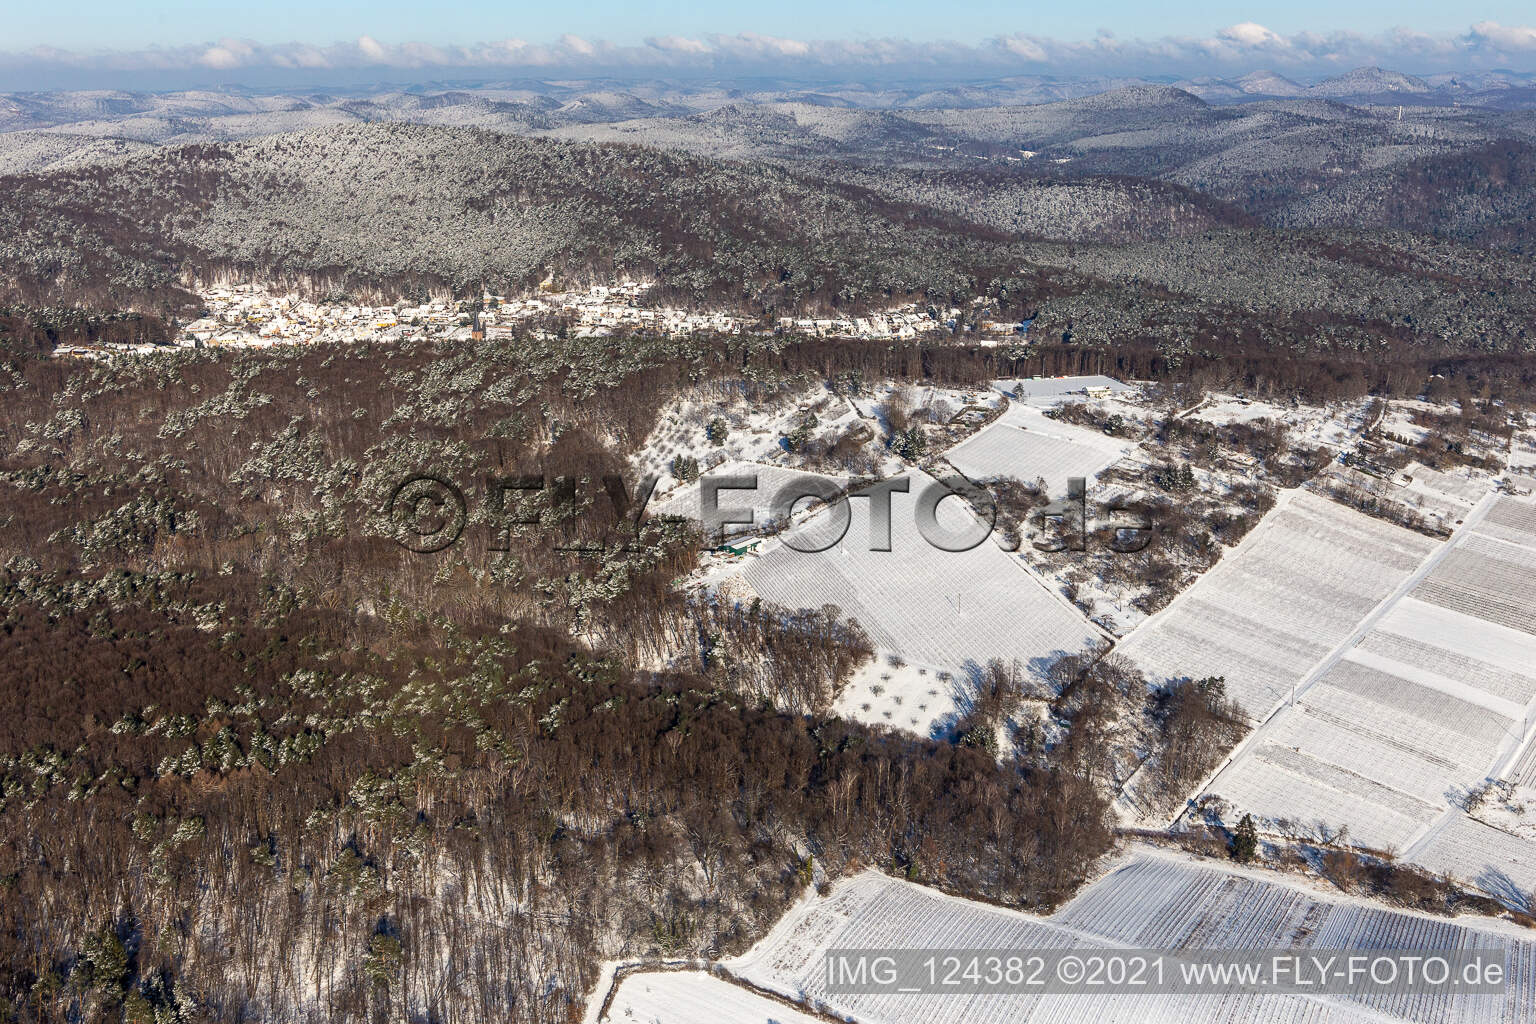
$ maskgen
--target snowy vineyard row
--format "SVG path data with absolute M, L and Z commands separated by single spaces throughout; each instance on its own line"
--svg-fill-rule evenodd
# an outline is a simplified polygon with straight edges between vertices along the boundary
M 974 1024 L 1002 1020 L 1031 1024 L 1088 1020 L 1146 1022 L 1417 1021 L 1526 1024 L 1536 1019 L 1536 942 L 1500 931 L 1328 897 L 1277 876 L 1218 869 L 1166 851 L 1146 849 L 1136 852 L 1051 917 L 1041 917 L 957 899 L 870 871 L 838 884 L 830 895 L 800 905 L 748 953 L 724 966 L 745 982 L 858 1024 Z M 1488 949 L 1502 951 L 1508 968 L 1508 988 L 1498 995 L 1412 994 L 1365 996 L 1104 994 L 1092 996 L 1048 996 L 1018 992 L 977 995 L 899 994 L 834 994 L 826 983 L 828 950 L 882 948 L 1038 950 L 1153 949 L 1186 953 L 1197 950 Z M 729 996 L 708 1017 L 709 1008 L 684 999 L 668 1006 L 654 991 L 624 996 L 634 977 L 622 984 L 614 1007 L 645 1006 L 646 1017 L 610 1014 L 609 1020 L 641 1020 L 663 1024 L 754 1024 L 771 1019 L 800 1022 L 793 1012 L 767 1000 L 743 1007 Z M 687 994 L 697 983 L 669 983 L 652 974 L 641 985 Z
M 1362 515 L 1310 492 L 1290 492 L 1242 543 L 1160 614 L 1126 637 L 1117 650 L 1140 666 L 1154 680 L 1224 676 L 1229 694 L 1250 716 L 1259 719 L 1288 694 L 1293 683 L 1351 633 L 1361 619 L 1407 577 L 1433 547 L 1432 540 Z
M 1282 702 L 1239 755 L 1207 788 L 1222 816 L 1233 821 L 1248 812 L 1273 832 L 1348 842 L 1395 853 L 1522 907 L 1536 888 L 1536 844 L 1465 817 L 1466 799 L 1490 778 L 1528 779 L 1536 768 L 1530 737 L 1536 729 L 1536 506 L 1512 497 L 1488 496 L 1468 515 L 1465 525 L 1410 576 L 1405 563 L 1426 556 L 1424 539 L 1382 535 L 1387 546 L 1374 565 L 1343 560 L 1332 566 L 1309 560 L 1306 550 L 1274 529 L 1232 561 L 1226 582 L 1214 570 L 1181 602 L 1186 616 L 1217 608 L 1202 624 L 1219 638 L 1209 647 L 1210 674 L 1224 674 L 1238 697 L 1254 692 L 1242 645 L 1265 642 L 1267 625 L 1243 638 L 1234 628 L 1271 614 L 1291 627 L 1291 636 L 1313 636 L 1288 665 L 1272 657 L 1258 691 Z M 1156 621 L 1121 647 L 1126 652 L 1161 650 L 1192 633 Z M 1344 588 L 1340 576 L 1399 592 L 1378 608 L 1357 585 L 1360 601 L 1352 607 L 1330 598 Z M 1257 573 L 1276 572 L 1281 551 L 1292 560 L 1291 587 L 1265 590 Z M 1334 520 L 1365 517 L 1335 506 Z M 1290 687 L 1299 690 L 1294 703 L 1285 701 Z

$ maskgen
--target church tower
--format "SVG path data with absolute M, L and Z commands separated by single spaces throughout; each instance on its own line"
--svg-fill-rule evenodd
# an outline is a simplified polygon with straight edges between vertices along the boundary
M 472 341 L 481 341 L 485 338 L 484 321 L 484 310 L 485 302 L 483 286 L 479 294 L 476 307 L 472 315 L 471 336 Z

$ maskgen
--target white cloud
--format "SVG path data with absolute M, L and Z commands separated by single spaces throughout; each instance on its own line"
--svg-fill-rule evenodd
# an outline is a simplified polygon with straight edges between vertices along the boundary
M 671 53 L 694 54 L 707 54 L 711 52 L 710 44 L 702 40 L 676 36 L 663 36 L 646 39 L 646 43 L 656 49 Z
M 1049 58 L 1047 51 L 1040 43 L 1031 38 L 1020 36 L 1004 37 L 1000 42 L 1010 52 L 1026 60 L 1034 62 L 1046 62 Z
M 775 56 L 780 57 L 805 57 L 812 53 L 812 44 L 802 41 L 779 38 L 752 33 L 744 33 L 737 36 L 723 39 L 737 52 L 743 54 Z
M 1459 36 L 1430 36 L 1403 28 L 1371 37 L 1347 32 L 1281 34 L 1254 22 L 1235 23 L 1204 37 L 1172 36 L 1149 40 L 1120 38 L 1105 29 L 1089 40 L 1063 40 L 1024 34 L 1003 35 L 975 45 L 897 39 L 803 40 L 748 33 L 696 37 L 657 36 L 631 46 L 567 35 L 546 45 L 511 39 L 455 46 L 382 42 L 369 35 L 326 46 L 303 43 L 269 45 L 227 38 L 200 46 L 86 54 L 50 48 L 0 54 L 0 70 L 27 72 L 213 72 L 237 82 L 242 71 L 330 72 L 381 69 L 557 70 L 564 73 L 677 72 L 832 75 L 855 71 L 981 77 L 999 74 L 1040 73 L 1068 75 L 1239 74 L 1261 68 L 1315 78 L 1374 63 L 1414 73 L 1502 68 L 1536 71 L 1536 28 L 1483 21 Z
M 363 35 L 357 40 L 357 47 L 367 59 L 380 63 L 389 63 L 391 54 L 388 49 L 369 36 Z
M 1496 50 L 1508 53 L 1528 53 L 1536 50 L 1536 27 L 1506 27 L 1491 21 L 1483 21 L 1472 26 L 1470 37 L 1477 45 L 1486 45 Z
M 1249 47 L 1283 47 L 1287 44 L 1283 37 L 1263 26 L 1253 22 L 1244 22 L 1223 29 L 1218 34 L 1223 39 Z
M 222 46 L 211 46 L 199 57 L 199 63 L 211 68 L 220 69 L 238 68 L 241 64 L 241 57 L 229 48 Z

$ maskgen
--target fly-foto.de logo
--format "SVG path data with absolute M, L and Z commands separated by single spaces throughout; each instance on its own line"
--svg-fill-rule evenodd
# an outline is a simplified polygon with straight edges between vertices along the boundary
M 956 474 L 940 477 L 916 474 L 871 481 L 851 480 L 797 473 L 776 488 L 766 504 L 767 523 L 758 523 L 760 475 L 749 472 L 708 476 L 699 481 L 699 518 L 708 537 L 722 544 L 734 526 L 738 532 L 760 528 L 779 533 L 784 546 L 805 553 L 816 553 L 844 544 L 855 517 L 853 498 L 867 503 L 867 547 L 871 552 L 891 552 L 894 544 L 893 522 L 898 515 L 910 516 L 918 541 L 943 552 L 965 552 L 990 539 L 1004 550 L 1017 551 L 1022 545 L 1024 530 L 1001 528 L 1000 504 L 991 490 Z M 1065 498 L 1031 507 L 1024 517 L 1034 528 L 1030 544 L 1041 552 L 1086 551 L 1091 520 L 1085 478 L 1070 478 Z M 1153 524 L 1143 511 L 1123 502 L 1097 507 L 1110 551 L 1128 553 L 1142 550 L 1153 540 Z M 786 529 L 795 513 L 821 510 L 816 522 L 803 529 Z M 940 515 L 947 502 L 953 513 Z
M 719 545 L 746 535 L 776 535 L 791 550 L 813 554 L 846 542 L 858 508 L 870 552 L 890 552 L 899 536 L 948 552 L 964 552 L 990 539 L 1004 550 L 1018 551 L 1027 536 L 1002 508 L 993 491 L 958 475 L 939 477 L 915 474 L 875 480 L 775 471 L 771 489 L 761 474 L 747 471 L 706 475 L 667 498 L 667 517 L 697 521 L 708 543 Z M 488 530 L 488 551 L 510 552 L 513 537 L 548 535 L 555 550 L 589 555 L 613 549 L 613 537 L 592 538 L 594 520 L 626 529 L 608 531 L 624 538 L 634 535 L 652 502 L 658 478 L 648 475 L 632 486 L 616 473 L 595 478 L 533 475 L 487 477 L 477 493 L 475 512 L 465 490 L 442 473 L 414 473 L 392 490 L 384 509 L 399 545 L 420 554 L 444 551 L 462 539 L 472 521 Z M 1156 530 L 1146 510 L 1126 503 L 1089 503 L 1085 478 L 1070 478 L 1065 497 L 1032 505 L 1026 513 L 1030 545 L 1041 552 L 1087 551 L 1090 535 L 1104 535 L 1107 549 L 1124 554 L 1146 549 Z M 892 530 L 897 516 L 908 516 L 916 531 Z
M 510 552 L 513 536 L 548 531 L 555 536 L 555 550 L 588 553 L 606 550 L 610 541 L 581 540 L 577 517 L 597 500 L 606 501 L 614 524 L 628 523 L 637 527 L 656 485 L 656 476 L 647 476 L 631 489 L 620 475 L 605 475 L 595 480 L 559 475 L 525 475 L 485 477 L 477 496 L 480 505 L 473 519 L 489 531 L 487 547 L 491 552 Z M 404 478 L 392 491 L 383 508 L 395 539 L 403 548 L 420 553 L 438 553 L 461 541 L 471 521 L 471 502 L 464 489 L 443 474 L 423 471 Z

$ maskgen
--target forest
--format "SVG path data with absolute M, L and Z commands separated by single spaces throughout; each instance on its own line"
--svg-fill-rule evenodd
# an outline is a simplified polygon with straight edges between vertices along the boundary
M 695 563 L 700 537 L 680 521 L 629 518 L 592 483 L 619 473 L 673 395 L 699 391 L 762 403 L 812 384 L 886 379 L 967 384 L 1030 373 L 1111 372 L 1290 396 L 1418 392 L 1431 372 L 1439 394 L 1486 398 L 1529 388 L 1530 365 L 1516 354 L 1394 367 L 1249 350 L 1175 364 L 1158 351 L 1054 344 L 1007 348 L 770 337 L 619 337 L 602 344 L 555 338 L 160 353 L 85 363 L 46 358 L 50 331 L 143 330 L 78 316 L 0 320 L 1 638 L 9 683 L 0 694 L 0 1020 L 570 1020 L 581 1011 L 603 959 L 719 955 L 744 948 L 808 884 L 871 864 L 975 899 L 1040 910 L 1059 904 L 1114 843 L 1105 794 L 1134 758 L 1152 751 L 1156 789 L 1168 799 L 1217 760 L 1238 734 L 1219 684 L 1149 695 L 1132 674 L 1092 661 L 1060 665 L 1047 728 L 999 751 L 995 725 L 1036 695 L 1001 665 L 988 670 L 952 740 L 931 740 L 838 719 L 829 708 L 870 647 L 857 626 L 828 610 L 735 605 L 684 595 L 674 581 Z M 433 554 L 403 548 L 384 507 L 399 480 L 426 471 L 455 481 L 471 499 L 463 541 Z M 540 489 L 511 525 L 491 518 L 487 481 L 532 474 L 589 483 Z
M 1157 350 L 1170 361 L 1205 360 L 1239 347 L 1261 353 L 1285 350 L 1380 365 L 1434 358 L 1530 352 L 1536 264 L 1517 237 L 1497 233 L 1527 194 L 1522 143 L 1495 144 L 1358 178 L 1377 190 L 1336 212 L 1319 206 L 1339 189 L 1314 196 L 1311 220 L 1261 222 L 1259 199 L 1197 191 L 1192 186 L 1085 171 L 1050 173 L 1018 167 L 914 168 L 867 162 L 728 160 L 631 144 L 602 144 L 395 123 L 336 127 L 242 141 L 165 146 L 129 160 L 0 177 L 0 303 L 34 320 L 80 309 L 102 317 L 133 312 L 173 327 L 199 315 L 198 282 L 251 280 L 333 302 L 527 294 L 548 278 L 572 288 L 630 279 L 647 285 L 646 303 L 762 316 L 850 315 L 907 305 L 966 309 L 959 332 L 981 317 L 1032 321 L 1031 337 L 1041 343 Z M 1462 235 L 1448 227 L 1464 221 L 1499 236 Z
M 986 372 L 948 352 L 846 352 L 833 346 L 634 339 L 615 349 L 545 341 L 172 353 L 86 365 L 38 357 L 22 331 L 5 336 L 0 628 L 9 682 L 0 698 L 0 1020 L 569 1020 L 580 1011 L 604 958 L 716 954 L 742 948 L 812 880 L 873 864 L 975 898 L 1039 909 L 1060 903 L 1112 842 L 1103 793 L 1080 767 L 1049 755 L 1004 761 L 971 744 L 925 740 L 832 717 L 830 699 L 869 650 L 857 627 L 821 611 L 716 605 L 680 594 L 671 581 L 696 558 L 698 537 L 675 521 L 623 519 L 583 488 L 547 488 L 500 552 L 490 522 L 473 520 L 463 543 L 430 555 L 402 548 L 380 508 L 396 478 L 426 469 L 467 482 L 531 472 L 597 480 L 645 435 L 667 395 L 704 385 L 764 399 L 850 362 L 908 375 Z M 546 542 L 574 522 L 577 536 L 625 536 L 598 556 L 561 553 Z
M 751 405 L 853 380 L 972 385 L 1010 377 L 1091 373 L 1289 401 L 1426 396 L 1484 411 L 1536 395 L 1536 263 L 1483 209 L 1528 153 L 1515 144 L 1410 164 L 1411 191 L 1370 177 L 1298 206 L 1307 181 L 1285 177 L 1286 224 L 1242 208 L 1268 186 L 1232 170 L 1221 187 L 1131 179 L 1105 155 L 1074 179 L 1000 167 L 834 167 L 396 123 L 351 124 L 243 141 L 204 141 L 0 179 L 0 778 L 0 1021 L 570 1021 L 579 1019 L 603 960 L 718 956 L 743 949 L 808 888 L 869 865 L 974 899 L 1040 911 L 1064 902 L 1115 843 L 1106 792 L 1141 762 L 1154 799 L 1171 800 L 1217 763 L 1241 729 L 1219 677 L 1157 690 L 1113 659 L 1062 659 L 1048 692 L 1029 691 L 1009 665 L 987 665 L 951 738 L 929 739 L 837 717 L 836 697 L 873 654 L 867 634 L 838 611 L 708 599 L 679 587 L 705 542 L 685 521 L 631 516 L 597 484 L 627 471 L 668 401 L 698 393 Z M 594 341 L 532 330 L 496 339 L 155 352 L 86 362 L 49 358 L 56 346 L 167 342 L 199 311 L 198 282 L 248 278 L 332 301 L 522 294 L 552 276 L 571 283 L 643 279 L 647 301 L 776 317 L 914 306 L 967 309 L 946 333 L 922 342 L 812 338 L 790 332 L 672 337 L 635 330 Z M 438 551 L 406 547 L 388 510 L 400 482 L 425 475 L 449 481 L 468 498 L 463 537 Z M 1187 431 L 1169 444 L 1250 449 L 1275 474 L 1317 467 L 1280 459 L 1264 430 Z M 988 158 L 1012 152 L 1017 126 L 984 113 L 956 115 Z M 1032 322 L 1027 334 L 983 346 L 971 330 L 983 313 Z M 575 483 L 529 490 L 507 517 L 497 482 L 523 477 Z M 1040 726 L 1000 746 L 997 727 L 1029 702 Z M 1228 119 L 1181 95 L 1169 101 L 1203 123 Z M 1228 532 L 1239 536 L 1264 507 L 1256 491 Z

